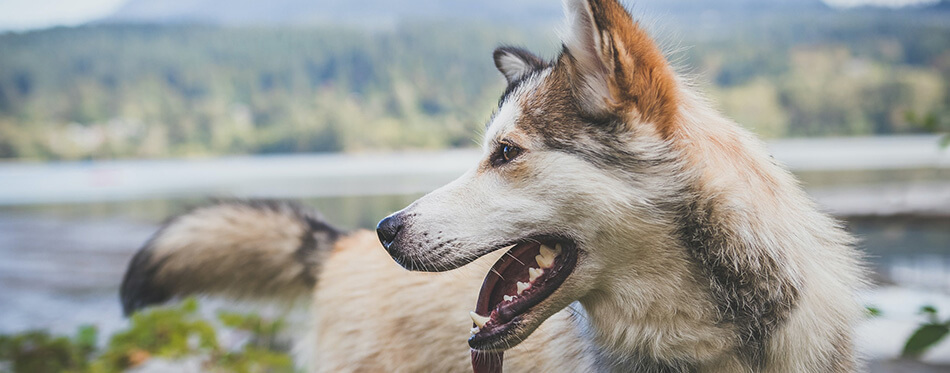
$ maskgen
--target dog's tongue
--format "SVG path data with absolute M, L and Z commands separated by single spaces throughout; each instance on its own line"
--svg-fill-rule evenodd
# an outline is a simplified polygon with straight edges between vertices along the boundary
M 501 373 L 503 364 L 503 352 L 489 352 L 472 349 L 471 351 L 472 363 L 474 373 Z
M 499 274 L 505 269 L 507 261 L 500 260 L 493 265 L 492 270 L 486 277 L 479 292 L 479 295 L 475 307 L 475 312 L 481 315 L 490 316 L 495 303 L 492 302 L 492 295 L 498 282 L 502 280 Z M 471 349 L 472 366 L 475 373 L 501 373 L 503 364 L 504 352 L 486 351 Z
M 473 349 L 471 351 L 472 365 L 474 373 L 501 373 L 503 362 L 503 352 L 480 351 Z M 498 277 L 490 274 L 486 279 L 480 292 L 475 311 L 481 315 L 489 315 L 491 311 L 490 297 L 495 284 L 499 280 Z

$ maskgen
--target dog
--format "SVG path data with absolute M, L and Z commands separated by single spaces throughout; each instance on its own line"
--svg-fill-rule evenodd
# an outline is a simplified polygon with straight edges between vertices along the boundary
M 317 371 L 498 371 L 502 365 L 509 371 L 763 372 L 852 372 L 861 368 L 853 350 L 853 326 L 865 313 L 855 294 L 866 285 L 862 258 L 840 223 L 820 211 L 789 172 L 769 155 L 761 141 L 716 111 L 675 72 L 645 30 L 617 0 L 565 0 L 566 23 L 561 53 L 550 62 L 520 48 L 500 47 L 493 58 L 508 85 L 485 131 L 482 159 L 463 176 L 380 221 L 376 231 L 342 232 L 299 204 L 281 201 L 224 201 L 195 209 L 168 221 L 132 259 L 120 290 L 125 313 L 187 294 L 210 294 L 259 299 L 311 298 L 310 368 Z

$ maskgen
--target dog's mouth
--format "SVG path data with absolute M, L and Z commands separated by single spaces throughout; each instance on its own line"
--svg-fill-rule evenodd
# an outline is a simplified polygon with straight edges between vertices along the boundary
M 571 274 L 577 262 L 577 245 L 571 240 L 551 237 L 537 237 L 523 240 L 510 248 L 493 266 L 485 278 L 479 294 L 475 310 L 471 315 L 474 323 L 468 343 L 474 350 L 493 351 L 503 350 L 520 342 L 519 327 L 530 317 L 534 307 L 541 303 L 557 290 Z

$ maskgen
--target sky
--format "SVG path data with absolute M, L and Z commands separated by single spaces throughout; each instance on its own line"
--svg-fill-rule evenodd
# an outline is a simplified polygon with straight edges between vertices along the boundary
M 0 0 L 0 29 L 9 30 L 21 30 L 36 29 L 62 25 L 76 25 L 100 18 L 114 12 L 125 0 Z
M 76 25 L 103 17 L 113 12 L 127 0 L 0 0 L 0 30 L 30 30 L 65 25 Z M 862 5 L 899 6 L 913 4 L 934 2 L 937 0 L 823 0 L 833 6 L 846 7 Z
M 931 3 L 936 3 L 938 0 L 822 0 L 826 3 L 833 6 L 842 7 L 850 7 L 868 5 L 891 7 L 898 7 L 908 5 Z

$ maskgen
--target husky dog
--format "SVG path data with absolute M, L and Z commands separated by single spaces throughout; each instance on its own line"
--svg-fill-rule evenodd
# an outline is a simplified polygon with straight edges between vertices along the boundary
M 676 75 L 646 32 L 616 0 L 566 0 L 567 25 L 560 54 L 550 62 L 512 46 L 496 49 L 493 60 L 509 84 L 486 128 L 481 161 L 459 178 L 379 222 L 377 232 L 337 230 L 306 209 L 286 201 L 226 201 L 193 210 L 168 222 L 132 260 L 120 292 L 126 313 L 185 294 L 223 294 L 237 297 L 312 298 L 312 345 L 306 350 L 312 369 L 320 371 L 470 371 L 470 348 L 491 358 L 506 350 L 505 368 L 514 371 L 771 372 L 852 372 L 858 369 L 853 349 L 853 325 L 864 313 L 854 293 L 863 286 L 864 273 L 851 237 L 831 218 L 818 210 L 789 172 L 771 158 L 760 141 L 717 112 Z

